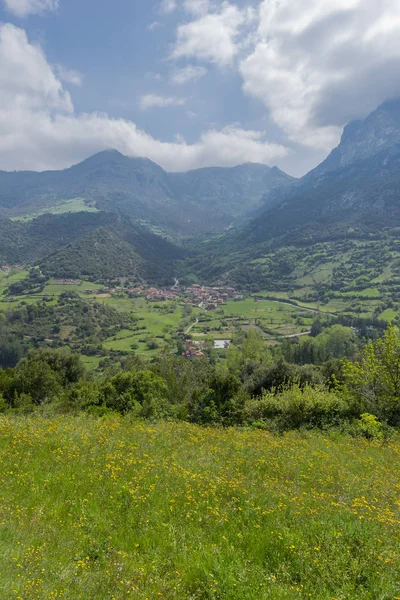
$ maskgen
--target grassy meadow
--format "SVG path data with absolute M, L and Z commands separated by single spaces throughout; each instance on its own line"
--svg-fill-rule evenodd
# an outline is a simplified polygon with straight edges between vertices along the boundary
M 110 600 L 163 598 L 177 600 L 221 599 L 238 600 L 315 598 L 319 600 L 350 599 L 393 600 L 400 598 L 400 442 L 379 443 L 337 435 L 291 433 L 277 438 L 263 431 L 231 429 L 203 428 L 182 423 L 143 424 L 115 416 L 99 419 L 83 416 L 30 417 L 0 416 L 0 597 L 5 600 Z
M 30 221 L 44 214 L 52 214 L 56 215 L 70 213 L 88 212 L 95 213 L 99 212 L 95 205 L 95 201 L 88 201 L 84 198 L 78 197 L 76 198 L 68 199 L 63 201 L 59 201 L 57 204 L 45 207 L 43 209 L 33 213 L 29 213 L 18 217 L 13 217 L 12 220 L 25 222 Z

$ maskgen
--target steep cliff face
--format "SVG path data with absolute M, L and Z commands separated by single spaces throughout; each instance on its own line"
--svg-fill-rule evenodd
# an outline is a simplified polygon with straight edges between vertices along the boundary
M 358 161 L 365 160 L 400 143 L 400 100 L 394 100 L 381 105 L 364 120 L 354 121 L 345 127 L 339 146 L 333 150 L 324 162 L 305 177 L 309 178 L 319 177 L 327 172 L 346 167 Z
M 347 235 L 348 228 L 355 228 L 361 232 L 379 234 L 383 228 L 400 228 L 400 100 L 385 103 L 363 120 L 350 123 L 345 129 L 339 146 L 333 150 L 326 160 L 287 190 L 282 190 L 279 205 L 272 207 L 265 206 L 265 210 L 244 229 L 237 234 L 238 244 L 249 245 L 279 240 L 279 244 L 287 244 L 301 240 L 336 238 Z

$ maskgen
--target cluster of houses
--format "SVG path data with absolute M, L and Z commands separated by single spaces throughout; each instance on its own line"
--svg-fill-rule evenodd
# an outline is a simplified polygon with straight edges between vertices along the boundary
M 147 290 L 146 298 L 151 301 L 157 301 L 174 300 L 180 297 L 179 292 L 180 291 L 172 289 L 172 290 L 159 289 L 152 287 Z
M 143 297 L 152 302 L 165 301 L 171 301 L 184 298 L 186 303 L 194 305 L 206 310 L 214 310 L 223 305 L 229 300 L 234 300 L 238 301 L 243 300 L 244 296 L 233 287 L 224 286 L 214 287 L 197 284 L 193 285 L 184 289 L 175 286 L 171 288 L 161 288 L 141 286 L 126 288 L 128 287 L 122 285 L 113 287 L 109 286 L 104 286 L 101 290 L 95 289 L 86 290 L 86 294 L 92 294 L 100 292 L 107 293 L 111 295 L 115 294 L 126 293 L 133 297 Z M 55 279 L 52 283 L 62 285 L 77 285 L 81 284 L 81 280 L 67 279 Z
M 198 284 L 194 284 L 185 290 L 184 294 L 188 302 L 199 306 L 207 310 L 214 310 L 226 303 L 229 299 L 236 300 L 243 300 L 243 295 L 238 292 L 234 287 L 218 287 L 202 286 Z
M 185 351 L 181 355 L 190 360 L 191 360 L 204 357 L 205 355 L 200 348 L 193 345 L 195 343 L 190 340 L 186 340 L 185 349 Z
M 176 287 L 172 288 L 162 288 L 150 287 L 148 288 L 140 286 L 131 288 L 117 287 L 112 288 L 108 287 L 104 287 L 103 291 L 111 294 L 116 293 L 125 292 L 132 296 L 139 296 L 144 297 L 150 301 L 169 301 L 178 299 L 184 296 L 186 303 L 195 305 L 207 310 L 214 310 L 225 303 L 229 300 L 243 300 L 243 296 L 234 287 L 218 287 L 202 286 L 198 284 L 193 284 L 192 286 L 182 290 Z

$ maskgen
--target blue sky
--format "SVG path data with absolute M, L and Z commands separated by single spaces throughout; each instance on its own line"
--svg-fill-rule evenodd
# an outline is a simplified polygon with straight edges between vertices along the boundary
M 213 165 L 232 165 L 247 161 L 279 166 L 291 174 L 300 175 L 317 164 L 338 143 L 343 126 L 352 119 L 363 117 L 385 100 L 400 94 L 398 71 L 400 64 L 400 8 L 398 0 L 337 0 L 333 3 L 320 0 L 125 0 L 0 0 L 0 169 L 31 169 L 64 168 L 103 148 L 115 147 L 125 154 L 147 156 L 168 170 L 182 170 Z

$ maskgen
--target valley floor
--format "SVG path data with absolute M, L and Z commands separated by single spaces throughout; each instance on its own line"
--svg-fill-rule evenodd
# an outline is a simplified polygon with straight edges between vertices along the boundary
M 292 433 L 277 438 L 263 431 L 231 429 L 203 428 L 182 423 L 143 424 L 112 416 L 100 420 L 85 415 L 48 417 L 0 416 L 0 552 L 1 560 L 0 597 L 5 600 L 20 599 L 111 600 L 157 598 L 176 600 L 219 599 L 239 600 L 313 598 L 320 600 L 345 599 L 394 599 L 399 597 L 400 565 L 398 550 L 400 539 L 400 442 L 379 443 L 337 435 Z

